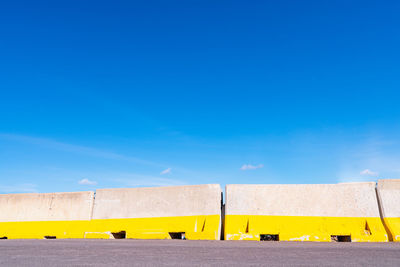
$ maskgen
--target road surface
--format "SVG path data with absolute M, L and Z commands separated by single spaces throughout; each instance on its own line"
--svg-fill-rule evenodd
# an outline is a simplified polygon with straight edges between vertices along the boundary
M 222 241 L 158 240 L 83 240 L 0 240 L 0 266 L 122 266 L 143 265 L 152 266 L 167 265 L 171 266 L 178 265 L 190 265 L 198 266 L 202 265 L 229 266 L 235 265 L 239 266 L 248 265 L 255 266 L 259 265 L 278 266 L 319 266 L 326 265 L 331 266 L 335 265 L 360 266 L 400 266 L 400 243 L 325 243 L 303 242 L 286 242 Z

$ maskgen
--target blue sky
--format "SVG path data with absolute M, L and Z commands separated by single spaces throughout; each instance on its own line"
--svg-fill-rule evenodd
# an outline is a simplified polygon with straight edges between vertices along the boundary
M 400 178 L 400 21 L 398 1 L 190 1 L 34 1 L 1 3 L 0 15 L 0 193 L 69 191 L 92 190 L 96 188 L 218 183 L 330 183 L 360 181 L 373 181 L 379 178 Z

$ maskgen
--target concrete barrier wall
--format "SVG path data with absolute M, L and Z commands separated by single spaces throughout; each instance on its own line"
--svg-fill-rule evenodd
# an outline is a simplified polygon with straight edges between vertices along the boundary
M 389 241 L 381 221 L 375 189 L 375 183 L 365 183 L 340 184 L 326 185 L 226 185 L 225 240 L 247 240 L 274 239 L 290 241 L 329 241 L 333 240 L 358 242 L 367 241 Z
M 396 242 L 400 242 L 400 179 L 386 179 L 382 180 L 379 180 L 377 190 L 380 202 L 381 209 L 383 218 L 391 239 Z
M 219 240 L 221 230 L 221 187 L 215 185 L 207 185 L 119 189 L 98 189 L 94 200 L 94 192 L 31 194 L 0 194 L 0 238 L 124 238 L 163 239 L 178 238 Z M 374 183 L 362 183 L 323 185 L 227 185 L 226 190 L 224 237 L 228 240 L 250 240 L 271 239 L 299 241 L 341 241 L 350 240 L 354 242 L 373 241 L 388 241 L 388 236 L 380 217 L 377 195 L 378 194 L 383 218 L 390 237 L 395 241 L 400 241 L 400 180 L 379 180 L 377 191 Z
M 179 238 L 194 239 L 212 239 L 216 240 L 220 239 L 221 201 L 221 189 L 219 185 L 215 184 L 211 185 L 177 186 L 167 187 L 145 188 L 117 189 L 101 189 L 96 191 L 96 196 L 93 215 L 93 223 L 94 227 L 92 233 L 86 233 L 86 238 L 109 238 L 125 236 L 126 238 L 161 239 Z
M 0 237 L 15 238 L 42 238 L 46 237 L 50 238 L 83 238 L 85 229 L 88 227 L 88 223 L 91 218 L 91 215 L 93 206 L 94 192 L 76 192 L 72 193 L 44 193 L 40 194 L 36 193 L 24 194 L 0 194 Z

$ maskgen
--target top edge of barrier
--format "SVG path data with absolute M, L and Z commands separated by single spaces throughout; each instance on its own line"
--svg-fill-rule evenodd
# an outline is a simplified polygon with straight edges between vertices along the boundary
M 381 182 L 386 182 L 390 183 L 395 182 L 396 183 L 400 182 L 400 179 L 380 179 L 379 178 L 378 183 Z
M 30 193 L 0 193 L 0 196 L 17 195 L 21 196 L 25 195 L 29 196 L 30 195 L 53 195 L 70 194 L 77 194 L 86 193 L 90 193 L 94 194 L 96 192 L 94 191 L 79 191 L 75 192 L 55 192 L 37 193 L 34 192 Z
M 378 189 L 400 189 L 400 179 L 379 179 L 378 182 Z
M 147 190 L 152 189 L 161 189 L 166 188 L 170 189 L 177 188 L 177 189 L 182 188 L 197 188 L 201 187 L 208 188 L 219 188 L 217 189 L 221 190 L 221 188 L 220 184 L 202 184 L 198 185 L 180 185 L 174 186 L 176 185 L 170 186 L 164 186 L 144 187 L 135 187 L 115 188 L 110 188 L 96 189 L 96 191 L 100 191 L 125 190 L 136 190 L 143 189 Z
M 226 187 L 231 186 L 288 186 L 292 187 L 297 186 L 330 186 L 349 185 L 364 185 L 362 184 L 369 185 L 375 185 L 378 183 L 376 182 L 345 182 L 347 183 L 343 183 L 325 184 L 226 184 Z

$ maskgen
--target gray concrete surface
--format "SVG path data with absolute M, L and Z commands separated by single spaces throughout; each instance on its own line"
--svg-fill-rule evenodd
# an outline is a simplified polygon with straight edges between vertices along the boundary
M 333 217 L 356 217 L 367 218 L 365 217 L 379 218 L 380 216 L 376 194 L 375 190 L 376 182 L 358 182 L 356 183 L 328 184 L 232 184 L 226 185 L 226 215 L 258 215 L 281 216 L 310 216 Z
M 177 265 L 181 266 L 188 265 L 202 266 L 212 265 L 219 266 L 223 265 L 250 266 L 264 265 L 273 266 L 373 266 L 400 266 L 400 243 L 319 243 L 297 242 L 265 242 L 239 241 L 201 241 L 167 240 L 0 240 L 0 266 L 127 266 L 138 265 L 142 266 Z
M 50 193 L 34 193 L 12 194 L 0 194 L 0 222 L 13 222 L 36 221 L 60 221 L 83 220 L 90 220 L 94 201 L 94 191 L 86 191 L 84 192 L 72 192 Z
M 93 214 L 93 219 L 114 219 L 137 218 L 171 217 L 180 216 L 215 215 L 220 215 L 221 211 L 221 195 L 222 191 L 219 184 L 205 184 L 201 185 L 175 186 L 139 188 L 124 188 L 102 189 L 97 189 Z

